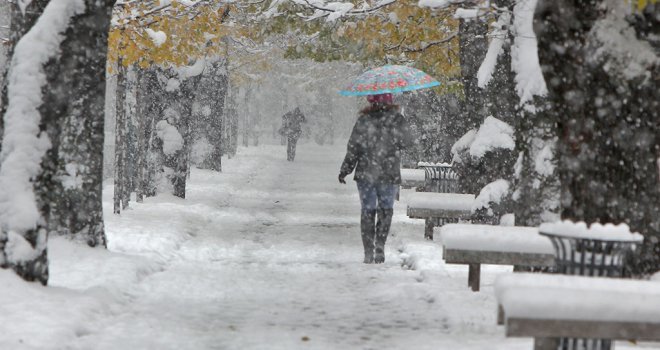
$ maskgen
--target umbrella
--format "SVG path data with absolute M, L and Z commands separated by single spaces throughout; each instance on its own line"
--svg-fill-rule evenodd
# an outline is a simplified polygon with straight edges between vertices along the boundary
M 388 93 L 397 93 L 427 88 L 440 85 L 440 83 L 429 75 L 417 69 L 405 66 L 397 65 L 387 65 L 367 71 L 354 80 L 350 85 L 339 93 L 345 96 L 355 96 L 374 95 Z

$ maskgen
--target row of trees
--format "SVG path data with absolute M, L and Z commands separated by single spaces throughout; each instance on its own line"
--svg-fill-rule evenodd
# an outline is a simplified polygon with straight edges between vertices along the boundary
M 68 0 L 60 1 L 12 2 L 9 54 L 11 61 L 3 79 L 0 174 L 0 266 L 14 270 L 26 280 L 48 283 L 47 239 L 50 234 L 66 235 L 94 246 L 106 246 L 102 212 L 102 190 L 106 70 L 117 75 L 116 158 L 116 213 L 127 203 L 131 191 L 136 192 L 138 200 L 155 193 L 160 177 L 170 181 L 175 195 L 184 196 L 188 160 L 193 149 L 192 130 L 204 130 L 205 142 L 209 144 L 199 166 L 220 170 L 220 152 L 228 148 L 219 146 L 236 138 L 235 123 L 231 109 L 225 110 L 224 101 L 227 94 L 227 46 L 224 40 L 227 35 L 241 36 L 244 28 L 224 25 L 232 9 L 219 2 L 209 1 L 182 4 L 175 2 L 129 2 Z
M 246 61 L 263 72 L 267 70 L 269 49 L 258 50 L 248 25 L 256 19 L 239 4 L 208 0 L 180 3 L 175 1 L 145 2 L 63 0 L 55 2 L 36 0 L 28 3 L 12 3 L 10 36 L 7 40 L 11 62 L 3 79 L 1 111 L 0 200 L 0 266 L 13 269 L 26 280 L 48 283 L 47 238 L 51 234 L 65 235 L 93 246 L 106 246 L 102 212 L 105 79 L 107 70 L 116 77 L 115 124 L 115 214 L 126 208 L 133 192 L 138 202 L 160 191 L 169 191 L 178 197 L 185 197 L 186 178 L 192 161 L 199 167 L 220 171 L 222 154 L 234 155 L 238 141 L 238 102 L 252 79 Z

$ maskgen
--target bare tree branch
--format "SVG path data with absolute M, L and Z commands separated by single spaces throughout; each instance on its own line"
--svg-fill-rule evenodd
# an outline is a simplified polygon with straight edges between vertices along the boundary
M 382 8 L 392 4 L 398 0 L 390 0 L 388 1 L 384 1 L 375 7 L 368 8 L 359 10 L 352 10 L 345 13 L 347 15 L 357 15 L 368 14 L 376 11 Z M 332 13 L 337 12 L 333 9 L 327 8 L 315 5 L 311 3 L 307 0 L 303 0 L 310 8 L 321 11 L 327 12 L 328 13 L 314 18 L 320 18 L 325 17 Z

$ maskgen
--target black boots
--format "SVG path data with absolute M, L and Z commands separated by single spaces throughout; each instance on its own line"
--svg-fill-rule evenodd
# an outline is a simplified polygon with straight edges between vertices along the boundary
M 363 243 L 364 249 L 364 263 L 369 264 L 374 262 L 374 252 L 375 230 L 375 224 L 376 210 L 362 210 L 361 215 L 361 235 Z
M 364 249 L 364 263 L 383 263 L 385 259 L 384 254 L 384 247 L 390 229 L 393 213 L 393 209 L 379 209 L 377 210 L 362 210 L 361 215 L 361 230 Z M 376 214 L 378 218 L 377 223 L 375 223 Z
M 378 264 L 379 263 L 384 263 L 385 259 L 384 252 L 384 246 L 388 236 L 390 228 L 393 215 L 393 209 L 378 209 L 377 213 L 378 219 L 376 227 L 375 244 L 375 253 L 374 262 Z

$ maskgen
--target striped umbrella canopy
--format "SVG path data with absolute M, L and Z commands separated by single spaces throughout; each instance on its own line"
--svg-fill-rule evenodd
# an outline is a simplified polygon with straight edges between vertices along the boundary
M 396 65 L 388 65 L 372 69 L 362 74 L 343 90 L 338 91 L 340 94 L 346 96 L 357 96 L 374 95 L 388 93 L 398 93 L 432 87 L 440 85 L 440 83 L 429 75 L 422 71 L 411 67 Z

